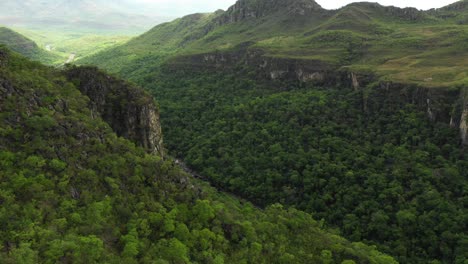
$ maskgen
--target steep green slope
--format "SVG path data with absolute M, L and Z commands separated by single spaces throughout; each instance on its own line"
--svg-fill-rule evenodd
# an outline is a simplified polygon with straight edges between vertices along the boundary
M 4 27 L 0 27 L 0 44 L 5 45 L 11 49 L 29 58 L 46 63 L 51 64 L 57 61 L 60 57 L 47 52 L 39 48 L 36 43 L 29 39 L 14 31 Z
M 183 45 L 197 38 L 198 32 L 202 32 L 207 23 L 217 14 L 194 14 L 176 20 L 170 23 L 165 23 L 156 27 L 144 34 L 133 39 L 127 43 L 118 47 L 103 51 L 94 56 L 80 60 L 77 64 L 94 64 L 113 72 L 121 72 L 123 67 L 130 65 L 135 68 L 137 68 L 146 63 L 153 64 L 161 62 L 161 59 L 180 50 Z M 96 62 L 101 60 L 101 64 Z
M 82 95 L 73 83 L 80 83 L 76 73 L 70 82 L 65 78 L 66 74 L 27 60 L 0 48 L 0 219 L 0 259 L 5 263 L 258 263 L 396 263 L 393 259 L 361 243 L 351 243 L 322 229 L 322 224 L 313 220 L 311 216 L 293 209 L 285 210 L 278 204 L 262 210 L 234 198 L 221 194 L 184 174 L 174 163 L 146 153 L 144 149 L 136 147 L 134 143 L 116 136 L 107 123 L 103 122 L 89 106 L 94 99 Z M 85 69 L 87 79 L 94 78 L 90 69 Z M 96 73 L 98 79 L 102 73 Z M 107 100 L 114 100 L 111 95 Z

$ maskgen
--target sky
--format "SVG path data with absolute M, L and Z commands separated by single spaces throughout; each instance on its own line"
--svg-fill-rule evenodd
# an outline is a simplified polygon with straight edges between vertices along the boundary
M 177 17 L 199 12 L 212 12 L 221 9 L 225 10 L 236 2 L 236 0 L 134 0 L 135 2 L 139 2 L 147 4 L 152 7 L 160 13 L 166 16 Z M 414 7 L 426 10 L 432 8 L 437 8 L 445 6 L 457 1 L 455 0 L 375 0 L 371 2 L 378 2 L 383 5 L 392 5 L 400 7 Z M 321 6 L 327 9 L 336 9 L 350 3 L 363 0 L 316 0 Z

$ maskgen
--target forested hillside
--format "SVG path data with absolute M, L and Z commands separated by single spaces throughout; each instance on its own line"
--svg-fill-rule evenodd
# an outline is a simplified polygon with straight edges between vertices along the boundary
M 183 173 L 173 161 L 149 154 L 135 142 L 116 136 L 110 125 L 104 122 L 96 110 L 88 107 L 98 102 L 90 93 L 88 97 L 80 93 L 77 85 L 102 78 L 102 73 L 91 74 L 92 69 L 83 69 L 87 77 L 80 82 L 79 69 L 74 68 L 63 72 L 32 62 L 0 47 L 0 205 L 0 258 L 2 263 L 244 263 L 248 261 L 260 263 L 398 263 L 393 259 L 362 243 L 351 243 L 335 234 L 325 231 L 323 222 L 317 222 L 308 214 L 292 209 L 283 209 L 281 205 L 272 205 L 263 211 L 245 202 L 218 192 Z M 132 88 L 128 90 L 123 82 L 107 75 L 108 82 L 101 82 L 101 88 L 114 91 L 106 100 L 118 102 L 118 91 L 143 94 Z
M 193 14 L 159 26 L 121 46 L 85 59 L 80 63 L 97 65 L 134 81 L 153 93 L 161 106 L 162 123 L 169 152 L 185 160 L 188 165 L 217 185 L 262 206 L 279 203 L 310 212 L 351 240 L 369 242 L 404 263 L 465 263 L 468 259 L 468 213 L 467 208 L 468 176 L 468 158 L 465 153 L 468 140 L 468 99 L 466 87 L 466 31 L 467 1 L 462 1 L 438 10 L 422 11 L 411 8 L 386 7 L 371 3 L 354 3 L 337 10 L 325 10 L 312 0 L 240 0 L 229 9 L 210 14 Z
M 2 44 L 7 46 L 11 49 L 27 57 L 37 61 L 40 61 L 51 64 L 57 61 L 60 57 L 47 52 L 38 47 L 38 45 L 33 41 L 10 29 L 4 27 L 0 27 L 0 45 Z

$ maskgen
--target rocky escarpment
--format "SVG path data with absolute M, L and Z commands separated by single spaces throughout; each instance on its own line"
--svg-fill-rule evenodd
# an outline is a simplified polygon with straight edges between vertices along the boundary
M 173 71 L 183 69 L 190 71 L 202 70 L 234 71 L 239 74 L 255 71 L 255 76 L 260 80 L 280 84 L 285 82 L 310 83 L 320 86 L 336 87 L 352 89 L 362 93 L 362 105 L 363 111 L 379 111 L 383 105 L 397 110 L 407 104 L 413 104 L 422 111 L 427 113 L 428 118 L 434 122 L 441 122 L 454 127 L 459 127 L 461 140 L 464 145 L 468 145 L 468 93 L 462 88 L 457 89 L 435 88 L 422 87 L 416 84 L 406 84 L 380 80 L 373 73 L 360 73 L 328 64 L 322 61 L 273 57 L 269 57 L 260 50 L 248 49 L 241 49 L 231 52 L 221 52 L 206 54 L 201 54 L 177 58 L 169 62 L 166 68 Z
M 468 9 L 468 1 L 466 0 L 461 0 L 463 1 L 458 1 L 454 3 L 444 7 L 435 10 L 437 11 L 464 11 Z M 430 10 L 433 11 L 435 11 L 434 10 Z
M 352 3 L 342 9 L 350 7 L 362 7 L 365 9 L 370 10 L 374 13 L 382 13 L 388 16 L 395 17 L 403 20 L 412 21 L 418 21 L 426 18 L 425 12 L 412 7 L 402 8 L 397 7 L 393 6 L 383 6 L 377 3 L 363 2 L 359 2 L 355 3 Z
M 7 56 L 6 52 L 1 49 L 0 50 L 0 66 L 4 66 L 5 62 L 6 62 Z M 1 44 L 0 46 L 1 48 Z
M 421 20 L 425 18 L 425 13 L 415 8 L 400 8 L 392 6 L 388 6 L 390 7 L 385 7 L 385 12 L 390 15 L 396 17 L 406 20 L 415 21 Z
M 461 104 L 462 104 L 461 111 L 462 113 L 461 118 L 459 124 L 460 133 L 463 144 L 468 145 L 468 89 L 464 88 L 461 92 L 461 99 L 462 97 Z
M 327 12 L 318 4 L 312 0 L 261 0 L 257 1 L 247 0 L 239 0 L 224 13 L 216 19 L 216 23 L 220 25 L 228 24 L 237 22 L 252 18 L 258 18 L 279 12 L 285 12 L 292 15 L 306 16 L 314 13 Z
M 159 111 L 152 97 L 141 89 L 125 82 L 114 78 L 100 71 L 93 67 L 74 67 L 67 70 L 66 74 L 69 80 L 73 82 L 82 93 L 90 98 L 90 108 L 94 114 L 100 115 L 112 128 L 117 135 L 124 137 L 134 142 L 143 147 L 152 153 L 164 156 L 162 132 L 159 117 Z

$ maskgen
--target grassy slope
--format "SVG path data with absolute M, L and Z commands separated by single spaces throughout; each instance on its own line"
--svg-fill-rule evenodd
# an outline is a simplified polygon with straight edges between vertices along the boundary
M 121 71 L 123 67 L 143 61 L 151 61 L 151 57 L 176 53 L 179 55 L 212 52 L 216 50 L 228 50 L 244 42 L 252 42 L 250 47 L 265 50 L 268 56 L 273 56 L 291 58 L 320 59 L 338 67 L 350 67 L 357 71 L 361 69 L 371 69 L 384 78 L 402 82 L 418 83 L 427 86 L 449 86 L 467 82 L 468 61 L 462 58 L 468 57 L 468 48 L 466 41 L 468 26 L 464 21 L 468 11 L 460 7 L 443 9 L 435 11 L 417 12 L 412 15 L 411 10 L 389 9 L 376 4 L 354 3 L 334 12 L 325 10 L 308 16 L 292 15 L 281 10 L 257 19 L 248 18 L 240 22 L 214 27 L 205 27 L 223 13 L 199 16 L 204 19 L 194 19 L 190 16 L 154 28 L 145 34 L 120 47 L 106 51 L 94 57 L 85 59 L 81 62 L 95 64 L 116 72 Z
M 103 51 L 94 56 L 82 59 L 79 63 L 86 64 L 86 63 L 95 64 L 113 72 L 120 72 L 127 65 L 138 65 L 140 60 L 151 61 L 162 61 L 158 58 L 169 56 L 183 49 L 183 43 L 195 33 L 202 29 L 215 15 L 213 14 L 195 14 L 178 19 L 172 22 L 159 25 L 146 33 L 131 40 L 126 44 L 107 50 Z M 97 63 L 98 59 L 102 63 Z

